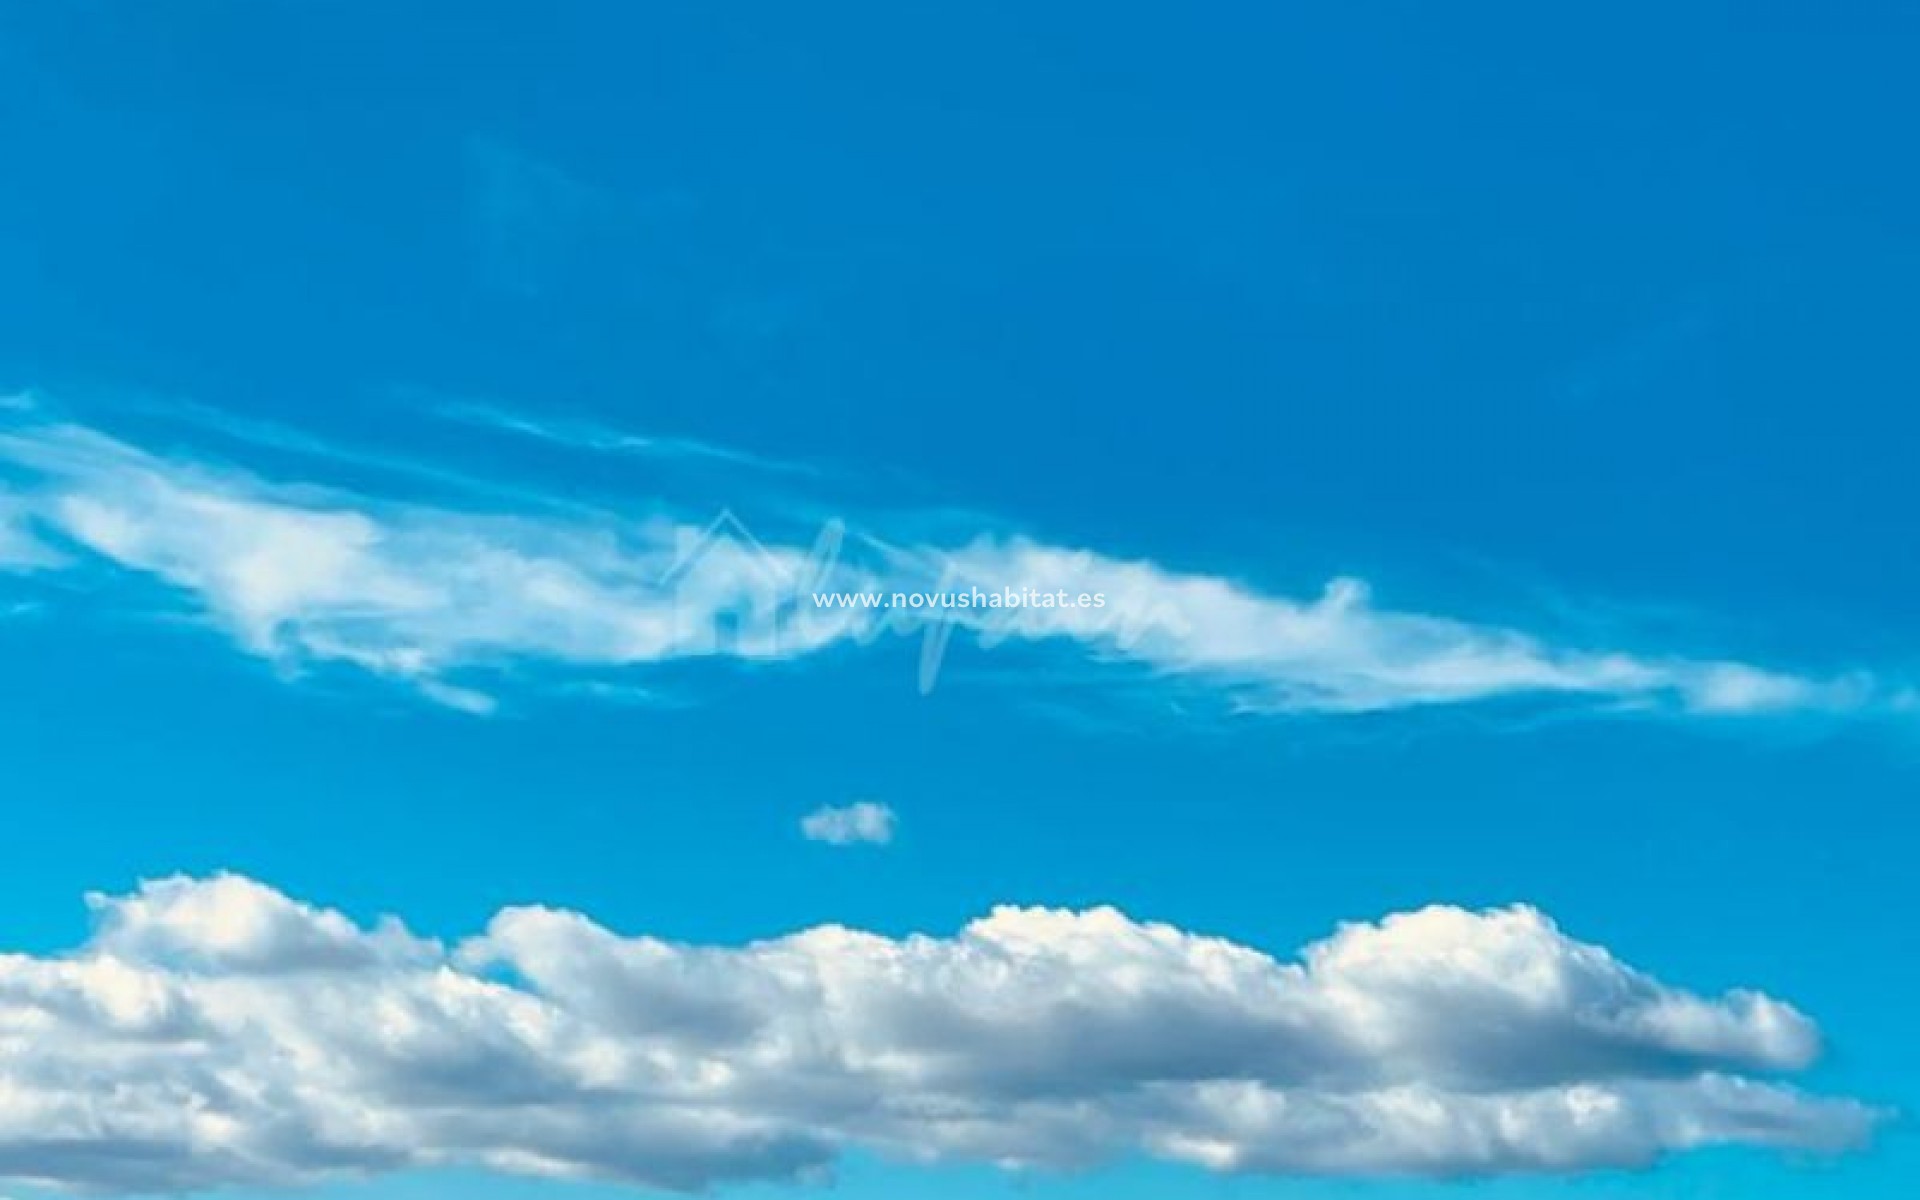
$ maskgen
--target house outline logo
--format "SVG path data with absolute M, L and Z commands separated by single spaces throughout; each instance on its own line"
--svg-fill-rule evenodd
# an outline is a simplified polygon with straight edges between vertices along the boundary
M 765 658 L 779 653 L 783 638 L 797 619 L 799 571 L 770 549 L 729 509 L 723 509 L 699 530 L 683 526 L 677 530 L 674 559 L 656 585 L 671 598 L 672 639 L 682 653 Z

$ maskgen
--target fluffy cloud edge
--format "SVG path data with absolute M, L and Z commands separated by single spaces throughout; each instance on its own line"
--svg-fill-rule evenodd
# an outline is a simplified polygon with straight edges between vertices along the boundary
M 416 936 L 391 917 L 367 926 L 239 875 L 154 880 L 123 896 L 92 895 L 96 932 L 68 954 L 0 956 L 0 1180 L 79 1192 L 142 1193 L 288 1185 L 445 1166 L 693 1191 L 730 1182 L 824 1177 L 850 1149 L 904 1161 L 984 1163 L 1015 1169 L 1086 1168 L 1142 1154 L 1216 1172 L 1444 1178 L 1634 1168 L 1712 1144 L 1837 1153 L 1865 1142 L 1881 1115 L 1854 1100 L 1812 1097 L 1778 1080 L 1817 1059 L 1819 1031 L 1791 1005 L 1750 990 L 1705 997 L 1658 981 L 1524 906 L 1478 911 L 1439 906 L 1341 926 L 1291 959 L 1107 909 L 1000 908 L 950 935 L 889 936 L 826 925 L 743 945 L 698 945 L 613 932 L 578 912 L 529 905 L 501 910 L 479 934 L 449 944 Z

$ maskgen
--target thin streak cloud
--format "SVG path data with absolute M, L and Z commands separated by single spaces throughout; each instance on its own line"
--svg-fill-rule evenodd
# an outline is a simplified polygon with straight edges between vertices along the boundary
M 572 685 L 651 664 L 690 659 L 807 662 L 827 650 L 907 637 L 918 649 L 922 686 L 930 686 L 949 638 L 959 635 L 987 647 L 1013 641 L 1045 645 L 1211 692 L 1235 712 L 1343 714 L 1521 699 L 1584 707 L 1713 717 L 1883 715 L 1910 711 L 1912 690 L 1864 669 L 1823 676 L 1738 660 L 1572 645 L 1526 631 L 1377 603 L 1364 582 L 1341 578 L 1307 599 L 1267 592 L 1235 580 L 994 533 L 956 547 L 886 545 L 868 538 L 760 539 L 729 514 L 713 521 L 678 515 L 665 503 L 636 517 L 544 505 L 471 509 L 385 497 L 311 478 L 274 480 L 230 466 L 150 451 L 96 429 L 26 416 L 0 434 L 0 463 L 13 491 L 0 513 L 0 547 L 16 570 L 58 571 L 71 559 L 163 583 L 242 649 L 290 670 L 338 664 L 410 683 L 428 697 L 471 712 L 492 711 L 511 676 L 542 667 L 566 672 Z M 813 597 L 828 592 L 885 596 L 899 590 L 923 593 L 1029 591 L 1104 594 L 1105 607 L 951 608 L 915 612 L 820 605 Z

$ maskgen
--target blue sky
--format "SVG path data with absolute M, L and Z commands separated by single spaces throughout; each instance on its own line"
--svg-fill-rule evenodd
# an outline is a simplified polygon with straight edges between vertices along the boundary
M 1188 14 L 1121 6 L 917 8 L 103 3 L 0 11 L 0 656 L 0 752 L 10 829 L 1 881 L 0 1171 L 20 1197 L 78 1187 L 354 1197 L 628 1195 L 686 1146 L 724 1194 L 881 1196 L 1320 1197 L 1908 1196 L 1920 1181 L 1911 1005 L 1920 668 L 1911 649 L 1915 298 L 1920 177 L 1910 161 L 1912 12 L 1624 5 L 1589 18 L 1519 5 Z M 823 528 L 845 529 L 835 586 L 1101 587 L 1133 628 L 1050 614 L 1009 630 L 960 624 L 930 690 L 917 681 L 921 634 L 808 611 L 775 642 L 704 646 L 673 624 L 689 599 L 658 586 L 689 535 L 726 510 L 764 545 L 724 551 L 694 616 L 733 610 L 759 552 L 797 569 Z M 1474 1113 L 1597 1090 L 1628 1115 L 1587 1142 L 1526 1109 L 1503 1142 Z M 883 838 L 810 839 L 803 820 L 865 801 L 892 813 Z M 522 906 L 581 915 L 644 947 L 495 919 Z M 1389 1084 L 1437 1096 L 1439 1133 L 1369 1107 Z M 1252 1082 L 1307 1114 L 1287 1117 L 1204 1088 Z M 305 994 L 380 1015 L 366 1044 Z M 1307 1123 L 1323 1102 L 1359 1124 L 1354 1142 Z M 803 1028 L 837 1050 L 834 1067 L 788 1054 Z M 757 1032 L 734 1045 L 705 1024 L 737 1009 Z M 435 969 L 494 998 L 449 1008 Z M 606 1075 L 642 1046 L 662 1079 Z M 846 945 L 792 935 L 829 924 L 875 935 Z M 1252 956 L 1222 976 L 1207 937 Z

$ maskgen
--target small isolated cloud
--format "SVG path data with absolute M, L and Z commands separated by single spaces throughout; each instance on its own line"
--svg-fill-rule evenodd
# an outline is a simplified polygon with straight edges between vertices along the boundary
M 868 801 L 862 801 L 841 807 L 825 806 L 807 815 L 801 822 L 802 833 L 809 840 L 840 846 L 859 844 L 889 844 L 893 838 L 897 821 L 896 813 L 886 805 Z
M 152 881 L 129 895 L 93 896 L 95 934 L 67 953 L 0 955 L 0 1183 L 89 1194 L 276 1188 L 429 1168 L 468 1169 L 689 1191 L 732 1182 L 818 1180 L 848 1151 L 904 1161 L 1068 1170 L 1145 1156 L 1212 1172 L 1425 1178 L 1579 1172 L 1641 1165 L 1709 1145 L 1838 1152 L 1863 1142 L 1880 1116 L 1856 1101 L 1808 1095 L 1784 1080 L 1818 1058 L 1819 1031 L 1791 1005 L 1752 990 L 1697 995 L 1640 972 L 1525 906 L 1479 911 L 1440 906 L 1344 926 L 1290 958 L 1114 911 L 1002 907 L 952 933 L 893 937 L 827 925 L 743 945 L 693 944 L 613 931 L 576 912 L 541 906 L 502 909 L 477 935 L 451 944 L 417 937 L 395 919 L 365 924 L 237 876 Z

